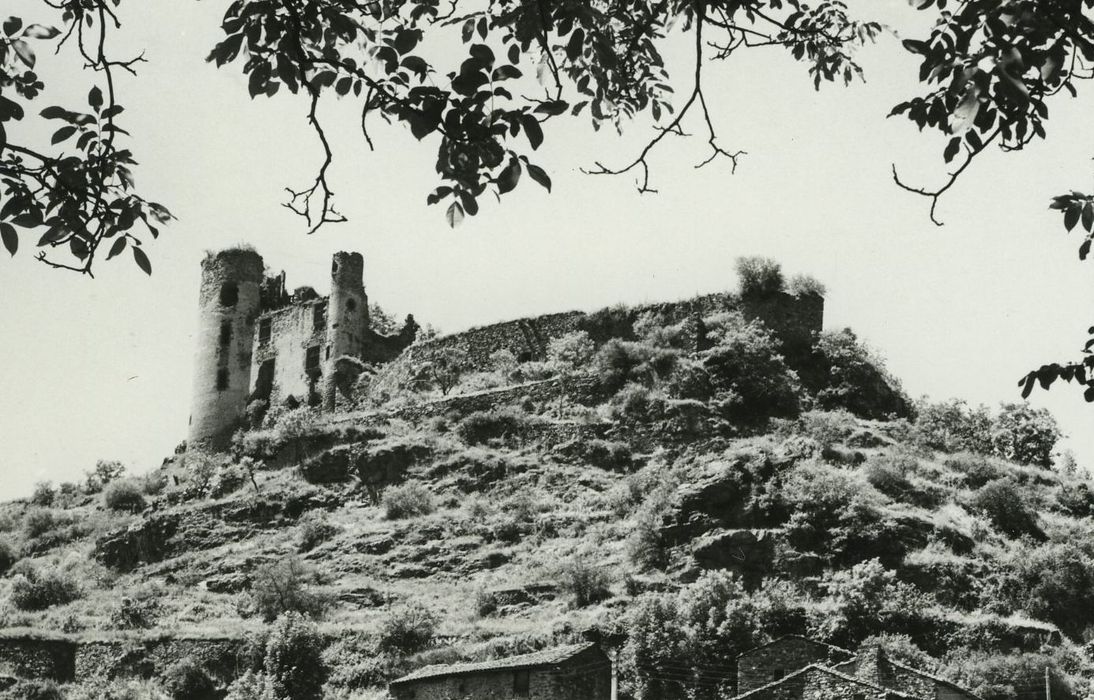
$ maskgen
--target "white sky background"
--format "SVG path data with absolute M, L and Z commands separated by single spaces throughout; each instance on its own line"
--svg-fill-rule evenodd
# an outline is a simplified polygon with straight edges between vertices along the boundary
M 357 129 L 358 105 L 330 99 L 320 107 L 337 152 L 330 179 L 349 223 L 331 226 L 306 239 L 303 222 L 281 207 L 285 187 L 308 185 L 321 154 L 306 124 L 304 97 L 249 100 L 238 64 L 219 70 L 202 60 L 216 40 L 226 1 L 135 0 L 121 4 L 125 26 L 111 50 L 121 58 L 146 48 L 139 79 L 120 77 L 121 125 L 132 133 L 140 192 L 169 206 L 180 220 L 147 246 L 155 273 L 149 279 L 125 256 L 97 266 L 96 280 L 48 269 L 32 259 L 33 241 L 25 235 L 19 256 L 0 259 L 0 499 L 26 495 L 36 480 L 75 480 L 99 458 L 123 459 L 136 472 L 156 466 L 187 433 L 200 260 L 205 251 L 245 241 L 259 249 L 271 269 L 286 269 L 290 287 L 306 284 L 327 291 L 330 253 L 345 249 L 364 253 L 369 298 L 401 316 L 410 313 L 449 332 L 518 316 L 678 298 L 735 287 L 734 258 L 765 254 L 781 261 L 787 273 L 808 272 L 827 284 L 826 327 L 851 327 L 883 356 L 910 394 L 987 403 L 1018 400 L 1017 379 L 1042 362 L 1075 358 L 1094 317 L 1090 310 L 1092 264 L 1077 261 L 1078 237 L 1065 237 L 1060 216 L 1046 208 L 1052 194 L 1091 187 L 1094 130 L 1089 129 L 1090 98 L 1053 102 L 1048 141 L 1019 154 L 986 153 L 940 204 L 943 229 L 928 221 L 928 201 L 897 189 L 889 173 L 894 161 L 908 181 L 933 186 L 945 177 L 941 136 L 920 133 L 905 118 L 884 119 L 892 105 L 918 93 L 916 64 L 890 36 L 860 54 L 869 82 L 814 91 L 805 67 L 777 49 L 746 51 L 706 69 L 706 88 L 723 147 L 748 151 L 734 176 L 727 160 L 693 169 L 707 155 L 701 122 L 686 124 L 694 139 L 670 138 L 650 157 L 657 194 L 638 195 L 634 176 L 590 177 L 578 170 L 599 160 L 612 167 L 632 159 L 650 133 L 637 124 L 620 140 L 611 131 L 595 134 L 587 123 L 546 124 L 546 144 L 534 158 L 555 181 L 551 196 L 527 179 L 500 206 L 492 201 L 455 231 L 447 228 L 441 208 L 424 205 L 434 184 L 434 140 L 418 143 L 404 130 L 372 121 L 376 152 L 369 153 Z M 1087 429 L 1094 411 L 1074 388 L 1063 386 L 1031 400 L 1054 411 L 1082 465 L 1094 465 L 1094 438 Z M 40 52 L 39 68 L 48 86 L 39 108 L 60 101 L 82 104 L 93 76 L 74 70 L 75 62 Z M 900 0 L 858 3 L 893 26 L 913 27 L 924 20 Z M 41 5 L 31 0 L 8 0 L 4 8 L 32 22 Z M 678 70 L 677 94 L 687 90 L 688 72 Z

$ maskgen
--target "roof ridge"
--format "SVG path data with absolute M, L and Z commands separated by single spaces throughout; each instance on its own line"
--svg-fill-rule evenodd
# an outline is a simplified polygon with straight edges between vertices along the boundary
M 802 635 L 793 633 L 782 635 L 765 643 L 751 648 L 738 654 L 735 658 L 740 658 L 745 655 L 787 639 L 798 639 L 844 653 L 852 657 L 857 656 L 856 652 L 825 642 Z
M 391 682 L 392 685 L 421 679 L 496 670 L 515 669 L 526 667 L 556 665 L 580 653 L 597 646 L 594 642 L 582 642 L 573 644 L 550 647 L 518 655 L 478 661 L 466 661 L 449 664 L 431 664 L 418 668 Z
M 897 667 L 914 673 L 928 679 L 943 683 L 959 690 L 978 700 L 983 700 L 971 691 L 959 685 L 954 682 L 935 674 L 928 672 L 922 670 L 895 660 L 886 655 L 885 660 Z

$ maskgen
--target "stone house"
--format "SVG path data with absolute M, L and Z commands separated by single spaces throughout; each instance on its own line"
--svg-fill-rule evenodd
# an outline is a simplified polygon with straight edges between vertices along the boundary
M 389 683 L 389 691 L 394 700 L 513 700 L 524 698 L 535 700 L 609 700 L 612 662 L 597 644 L 585 643 L 554 648 L 507 658 L 481 662 L 426 666 Z
M 884 700 L 889 698 L 927 700 L 980 700 L 976 695 L 949 681 L 892 660 L 879 647 L 865 647 L 857 653 L 798 636 L 786 636 L 738 656 L 738 694 L 734 700 Z

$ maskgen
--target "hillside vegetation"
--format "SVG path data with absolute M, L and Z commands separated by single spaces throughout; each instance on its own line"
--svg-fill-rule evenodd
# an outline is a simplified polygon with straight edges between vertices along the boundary
M 1094 491 L 1088 474 L 1053 453 L 1059 433 L 1047 413 L 1016 403 L 990 410 L 957 402 L 914 404 L 851 331 L 824 333 L 807 357 L 791 358 L 764 327 L 730 312 L 703 319 L 707 341 L 702 348 L 684 347 L 682 328 L 647 314 L 628 335 L 597 346 L 580 332 L 552 341 L 544 360 L 520 363 L 503 351 L 489 369 L 468 370 L 457 352 L 423 367 L 397 361 L 358 379 L 352 410 L 328 415 L 306 407 L 256 407 L 229 455 L 179 454 L 145 477 L 127 477 L 117 463 L 101 462 L 82 484 L 41 485 L 30 499 L 0 505 L 0 637 L 61 634 L 83 639 L 240 638 L 239 667 L 234 675 L 187 657 L 140 675 L 57 686 L 46 681 L 19 681 L 6 692 L 18 698 L 384 698 L 386 681 L 424 664 L 505 656 L 581 639 L 589 630 L 625 636 L 620 681 L 627 697 L 645 700 L 731 697 L 736 654 L 785 633 L 806 634 L 845 647 L 867 642 L 884 645 L 890 655 L 963 684 L 987 699 L 1016 697 L 1042 688 L 1047 667 L 1055 698 L 1087 697 L 1094 674 L 1088 641 L 1094 632 Z M 776 268 L 754 261 L 743 266 L 744 293 L 769 294 L 786 286 Z M 817 284 L 799 279 L 797 293 L 818 293 Z

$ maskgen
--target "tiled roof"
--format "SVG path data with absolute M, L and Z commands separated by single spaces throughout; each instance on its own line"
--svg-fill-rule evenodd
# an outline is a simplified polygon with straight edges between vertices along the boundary
M 749 656 L 755 652 L 789 639 L 794 639 L 807 642 L 816 646 L 827 648 L 830 651 L 834 651 L 847 656 L 851 657 L 855 656 L 854 652 L 840 647 L 815 640 L 804 636 L 792 634 L 788 634 L 779 637 L 765 644 L 755 647 L 739 654 L 738 658 Z
M 846 681 L 878 691 L 886 693 L 886 697 L 891 697 L 910 700 L 924 700 L 917 696 L 909 695 L 895 690 L 882 687 L 863 679 L 848 675 L 830 668 L 816 664 L 812 664 L 789 674 L 778 680 L 734 697 L 733 700 L 742 700 L 776 687 L 794 678 L 812 671 L 819 671 Z
M 426 666 L 391 682 L 392 685 L 431 678 L 471 674 L 501 670 L 510 670 L 557 665 L 595 646 L 592 642 L 551 648 L 531 653 L 486 661 L 454 664 L 438 664 Z

